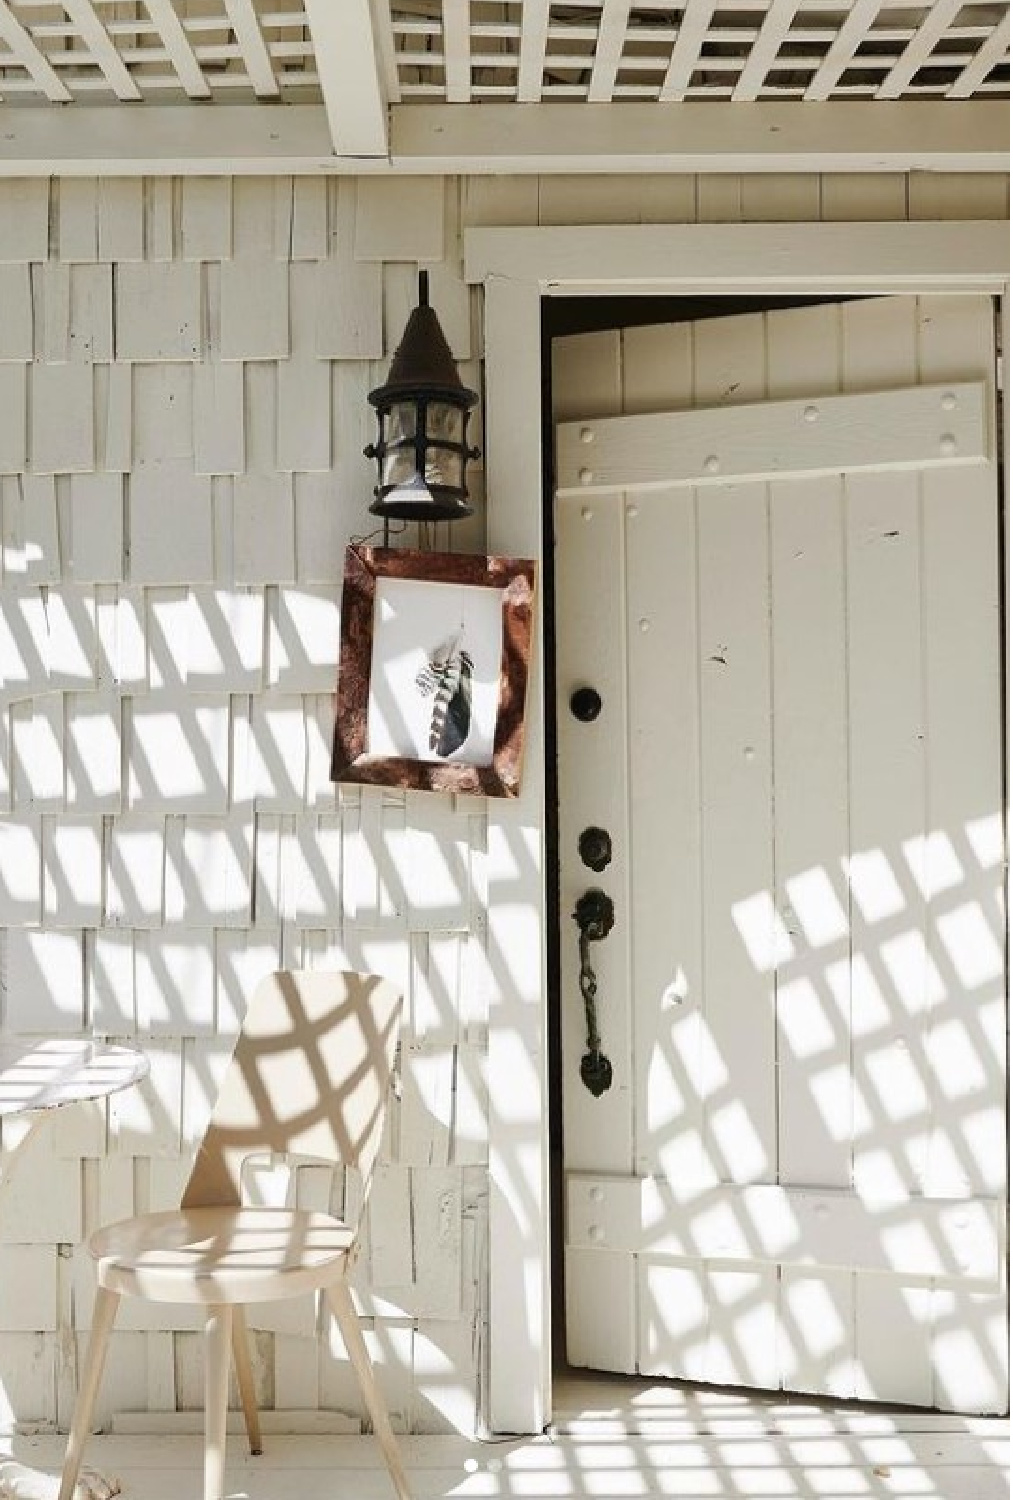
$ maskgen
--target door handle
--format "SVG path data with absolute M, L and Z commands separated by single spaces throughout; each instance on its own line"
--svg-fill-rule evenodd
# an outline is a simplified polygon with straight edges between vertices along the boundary
M 590 888 L 578 899 L 572 916 L 578 927 L 580 964 L 579 983 L 584 1004 L 587 1036 L 587 1050 L 581 1059 L 580 1072 L 583 1083 L 596 1098 L 611 1087 L 613 1072 L 611 1062 L 602 1051 L 597 1019 L 597 980 L 591 960 L 591 944 L 605 939 L 614 926 L 615 914 L 613 900 L 599 888 Z

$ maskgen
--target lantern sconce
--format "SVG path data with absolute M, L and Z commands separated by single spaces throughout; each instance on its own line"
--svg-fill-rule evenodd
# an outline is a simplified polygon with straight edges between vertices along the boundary
M 468 501 L 466 475 L 467 461 L 479 457 L 479 449 L 467 446 L 467 418 L 479 397 L 463 385 L 445 335 L 428 299 L 428 272 L 420 271 L 418 281 L 418 305 L 410 315 L 384 384 L 369 392 L 368 399 L 377 412 L 378 433 L 376 441 L 365 448 L 365 456 L 377 462 L 377 482 L 370 511 L 383 519 L 385 528 L 390 520 L 428 522 L 466 518 L 473 513 Z

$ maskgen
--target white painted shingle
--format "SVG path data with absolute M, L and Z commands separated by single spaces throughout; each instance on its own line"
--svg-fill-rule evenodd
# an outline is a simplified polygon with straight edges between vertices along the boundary
M 128 931 L 114 931 L 104 928 L 86 936 L 86 980 L 89 1010 L 93 1026 L 101 1033 L 115 1035 L 130 1035 L 136 1028 L 134 954 L 134 934 Z
M 161 926 L 164 918 L 165 852 L 165 817 L 157 815 L 129 814 L 112 821 L 107 842 L 106 904 L 105 921 L 110 927 L 145 928 Z
M 43 818 L 43 923 L 50 929 L 93 927 L 100 923 L 102 914 L 102 819 L 98 817 L 75 817 Z
M 57 1251 L 55 1245 L 44 1247 L 13 1244 L 0 1247 L 0 1326 L 14 1335 L 19 1332 L 30 1334 L 37 1340 L 41 1333 L 55 1330 L 57 1305 L 54 1290 Z
M 281 930 L 258 929 L 254 932 L 219 931 L 216 935 L 216 1021 L 218 1033 L 226 1037 L 237 1035 L 251 997 L 260 980 L 281 966 Z
M 218 694 L 197 696 L 166 692 L 129 701 L 128 766 L 128 793 L 130 810 L 179 814 L 216 814 L 226 811 L 228 799 L 230 709 L 227 697 Z
M 7 927 L 20 926 L 38 927 L 42 921 L 41 836 L 41 822 L 38 816 L 0 817 L 0 925 Z
M 316 269 L 316 338 L 315 351 L 319 357 L 345 360 L 382 358 L 384 350 L 383 322 L 382 267 L 378 262 L 355 262 L 349 251 L 336 258 L 321 262 Z
M 58 811 L 64 808 L 64 707 L 61 695 L 49 694 L 45 696 L 13 703 L 11 711 L 14 771 L 12 806 L 16 812 Z
M 128 363 L 97 366 L 95 370 L 95 419 L 97 454 L 97 466 L 103 470 L 125 473 L 133 467 L 133 367 Z
M 87 365 L 37 365 L 32 366 L 31 389 L 31 448 L 32 468 L 37 473 L 56 473 L 93 470 L 95 461 L 93 380 L 91 367 Z
M 113 281 L 112 268 L 107 265 L 81 265 L 70 269 L 70 321 L 68 357 L 76 362 L 110 361 L 113 357 Z
M 300 696 L 266 693 L 252 699 L 249 718 L 236 717 L 233 763 L 235 780 L 234 799 L 237 803 L 253 802 L 259 811 L 298 812 L 304 807 L 306 744 L 306 728 L 302 701 Z
M 98 260 L 105 262 L 128 262 L 144 260 L 144 182 L 138 178 L 101 178 L 98 185 Z
M 291 476 L 278 474 L 247 474 L 234 481 L 234 550 L 233 567 L 235 582 L 243 584 L 255 584 L 293 581 L 295 573 L 295 525 L 294 502 Z
M 253 815 L 234 815 L 228 818 L 216 819 L 186 817 L 170 819 L 166 831 L 166 870 L 165 923 L 176 927 L 248 927 L 251 923 L 253 868 Z
M 7 988 L 6 1025 L 13 1033 L 76 1033 L 84 1026 L 83 948 L 81 932 L 16 928 L 9 931 L 7 939 Z
M 53 476 L 25 475 L 8 476 L 0 481 L 3 508 L 0 541 L 2 548 L 4 578 L 15 583 L 43 584 L 59 582 L 61 575 L 61 550 L 57 508 L 56 485 Z
M 190 176 L 183 179 L 180 185 L 181 201 L 181 254 L 185 260 L 223 260 L 230 256 L 232 245 L 232 184 L 229 178 L 199 177 Z
M 120 360 L 149 361 L 195 360 L 201 356 L 200 267 L 187 262 L 120 263 L 116 276 L 116 358 Z
M 90 177 L 67 177 L 58 183 L 58 242 L 60 259 L 65 262 L 84 261 L 96 261 L 98 254 L 98 180 Z
M 268 641 L 268 682 L 284 691 L 319 693 L 334 690 L 340 641 L 339 592 L 336 583 L 328 587 L 281 587 L 272 592 L 273 607 L 271 612 Z
M 294 830 L 287 837 L 283 862 L 283 918 L 303 926 L 328 928 L 340 923 L 340 824 L 337 815 L 316 817 L 305 816 L 296 817 Z
M 265 258 L 229 261 L 222 264 L 220 284 L 220 357 L 224 360 L 265 360 L 285 358 L 289 352 L 288 268 L 287 263 Z
M 214 536 L 209 479 L 194 474 L 188 463 L 168 461 L 137 469 L 128 480 L 130 539 L 130 579 L 137 584 L 178 584 L 210 582 L 214 579 Z
M 65 697 L 66 806 L 79 812 L 118 813 L 122 804 L 121 765 L 121 698 L 113 685 L 99 692 L 68 693 Z
M 201 474 L 236 474 L 244 472 L 245 463 L 243 365 L 235 363 L 209 363 L 195 364 L 193 396 L 195 471 Z
M 34 351 L 33 316 L 30 269 L 27 264 L 4 264 L 0 261 L 0 361 L 31 361 Z
M 124 577 L 124 486 L 121 474 L 88 473 L 71 475 L 65 501 L 61 507 L 62 536 L 65 542 L 64 566 L 67 577 L 79 582 L 119 583 Z
M 39 652 L 45 664 L 50 690 L 79 689 L 92 686 L 95 682 L 98 650 L 94 589 L 69 584 L 46 589 L 41 610 L 33 611 L 31 617 L 38 625 Z
M 183 1037 L 214 1030 L 214 932 L 208 927 L 183 931 L 153 930 L 137 933 L 135 939 L 135 964 L 138 1017 L 140 1028 L 151 1033 Z
M 23 471 L 26 465 L 27 444 L 26 439 L 27 389 L 26 366 L 20 364 L 0 364 L 0 473 L 18 473 Z
M 444 255 L 444 179 L 437 177 L 399 177 L 395 178 L 359 178 L 356 183 L 355 258 L 366 261 L 441 261 Z
M 0 262 L 47 261 L 49 253 L 49 180 L 45 178 L 0 180 Z
M 289 359 L 279 364 L 277 375 L 277 466 L 283 471 L 328 471 L 331 464 L 331 370 L 328 362 L 314 359 Z

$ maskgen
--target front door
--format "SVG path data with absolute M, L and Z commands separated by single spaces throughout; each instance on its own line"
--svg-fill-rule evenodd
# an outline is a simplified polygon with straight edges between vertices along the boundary
M 557 340 L 553 372 L 557 427 L 556 563 L 567 1356 L 572 1365 L 981 1412 L 1005 1409 L 1005 962 L 1001 617 L 993 307 L 987 298 L 877 298 Z

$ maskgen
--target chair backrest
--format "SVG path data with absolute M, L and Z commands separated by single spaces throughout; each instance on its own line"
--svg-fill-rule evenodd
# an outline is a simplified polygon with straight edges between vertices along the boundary
M 182 1200 L 183 1208 L 236 1205 L 240 1204 L 242 1164 L 249 1156 L 264 1152 L 293 1153 L 331 1160 L 357 1169 L 367 1187 L 379 1147 L 393 1068 L 402 998 L 393 986 L 376 975 L 347 972 L 281 971 L 264 978 L 255 991 Z

